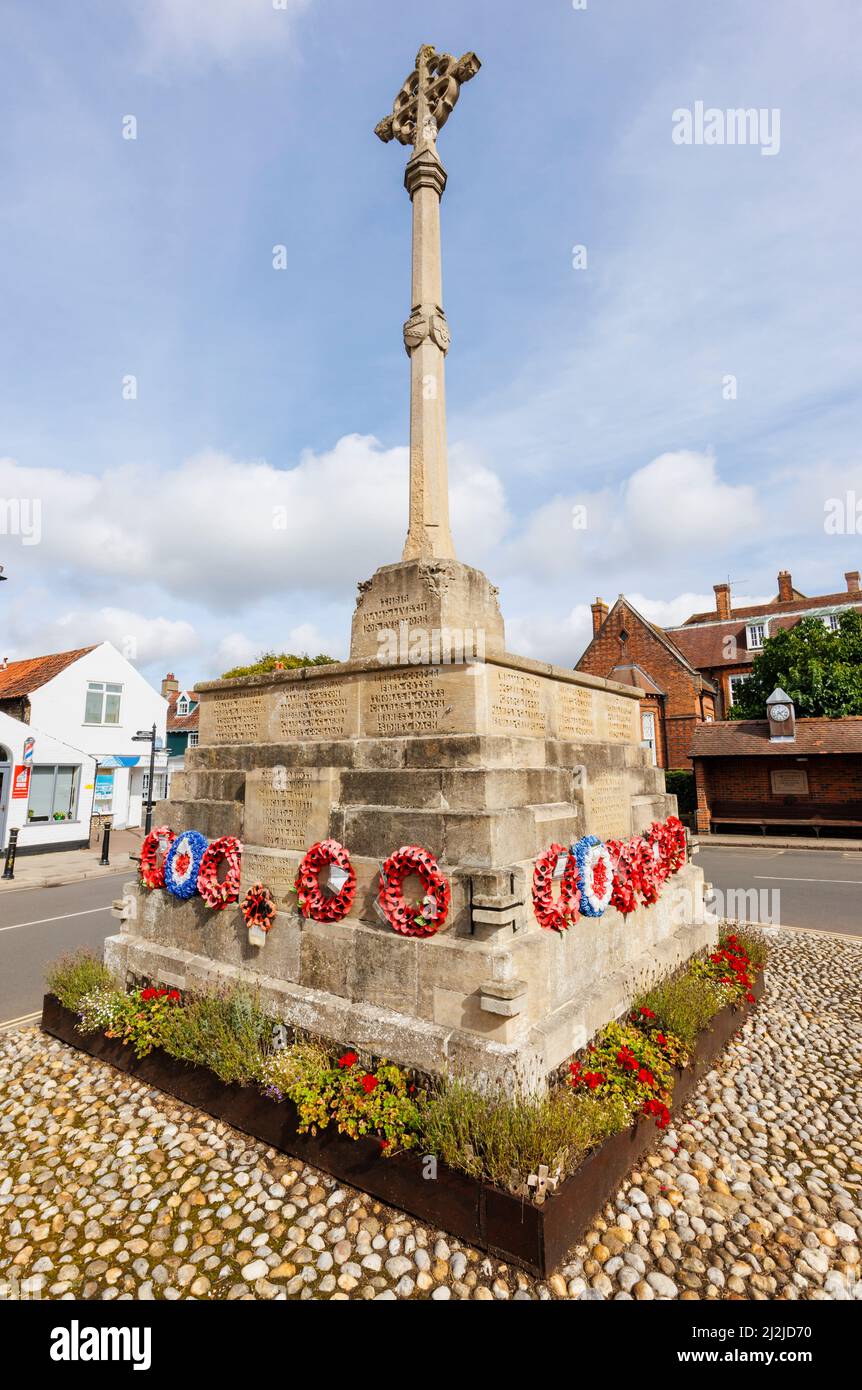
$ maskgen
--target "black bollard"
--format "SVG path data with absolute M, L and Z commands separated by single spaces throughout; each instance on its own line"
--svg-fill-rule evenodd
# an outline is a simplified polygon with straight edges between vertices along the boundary
M 6 855 L 4 871 L 2 876 L 4 880 L 9 880 L 14 879 L 14 869 L 18 836 L 19 832 L 18 828 L 11 828 L 9 834 L 9 841 Z
M 104 829 L 101 856 L 99 862 L 100 866 L 109 866 L 109 849 L 111 825 L 110 819 L 105 824 Z

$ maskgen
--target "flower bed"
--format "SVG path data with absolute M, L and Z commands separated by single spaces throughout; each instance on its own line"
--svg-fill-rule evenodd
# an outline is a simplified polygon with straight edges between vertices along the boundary
M 175 992 L 150 989 L 124 995 L 107 987 L 101 965 L 94 961 L 89 972 L 78 962 L 48 978 L 62 998 L 46 995 L 42 1027 L 51 1034 L 398 1208 L 542 1275 L 553 1271 L 631 1166 L 650 1147 L 713 1060 L 762 991 L 763 979 L 746 953 L 747 966 L 706 985 L 717 1009 L 690 1042 L 671 1032 L 648 1001 L 653 999 L 689 1033 L 690 994 L 663 984 L 634 1006 L 627 1020 L 609 1025 L 548 1096 L 515 1100 L 481 1096 L 459 1081 L 425 1095 L 417 1078 L 386 1061 L 366 1062 L 352 1049 L 334 1055 L 326 1046 L 303 1038 L 264 1053 L 265 1029 L 273 1024 L 240 997 L 178 1000 Z M 744 955 L 746 947 L 727 938 L 721 949 Z M 680 979 L 697 981 L 694 963 Z M 726 960 L 695 963 L 725 969 Z M 435 1181 L 428 1181 L 430 1157 L 434 1157 Z M 520 1171 L 511 1170 L 512 1154 L 521 1159 Z M 750 970 L 751 987 L 739 982 Z

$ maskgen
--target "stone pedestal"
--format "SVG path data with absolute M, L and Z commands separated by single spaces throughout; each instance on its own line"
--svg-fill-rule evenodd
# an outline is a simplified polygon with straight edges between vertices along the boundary
M 383 666 L 369 655 L 339 665 L 201 685 L 200 742 L 174 783 L 172 800 L 157 807 L 156 822 L 244 838 L 243 886 L 261 879 L 276 895 L 280 914 L 263 950 L 251 947 L 238 909 L 213 913 L 197 898 L 184 905 L 162 892 L 137 894 L 121 933 L 107 942 L 107 958 L 117 975 L 145 976 L 186 988 L 250 976 L 281 1018 L 344 1044 L 353 1043 L 432 1072 L 454 1066 L 507 1086 L 534 1086 L 606 1021 L 620 1013 L 639 989 L 715 939 L 715 923 L 703 913 L 701 872 L 690 864 L 667 886 L 660 902 L 624 919 L 613 909 L 560 935 L 539 929 L 531 907 L 533 860 L 553 842 L 569 843 L 586 833 L 622 837 L 641 830 L 676 807 L 640 745 L 638 693 L 627 687 L 500 653 L 475 664 Z M 430 939 L 403 939 L 379 918 L 375 908 L 379 864 L 391 851 L 414 842 L 434 853 L 452 884 L 452 907 L 444 929 Z M 301 855 L 315 840 L 331 835 L 349 847 L 359 886 L 351 915 L 335 925 L 306 921 L 298 911 L 292 885 Z M 362 614 L 387 593 L 395 566 L 380 571 L 360 597 L 353 638 L 367 641 Z M 400 573 L 392 593 L 407 588 Z

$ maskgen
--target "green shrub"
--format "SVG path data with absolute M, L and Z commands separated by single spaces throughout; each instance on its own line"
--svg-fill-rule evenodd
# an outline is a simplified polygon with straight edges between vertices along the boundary
M 693 772 L 686 770 L 667 770 L 665 774 L 665 783 L 667 792 L 676 796 L 680 815 L 687 815 L 696 811 L 696 792 Z
M 616 1097 L 577 1096 L 561 1087 L 541 1096 L 511 1097 L 477 1092 L 464 1080 L 457 1078 L 439 1082 L 420 1107 L 421 1146 L 451 1167 L 509 1189 L 520 1186 L 543 1165 L 560 1177 L 574 1170 L 582 1157 L 592 1148 L 628 1125 L 626 1106 Z
M 678 1037 L 689 1048 L 693 1047 L 699 1033 L 708 1026 L 714 1015 L 724 1006 L 725 1000 L 722 990 L 711 980 L 700 978 L 687 971 L 676 977 L 662 982 L 636 1001 L 635 1008 L 647 1007 L 653 1011 L 664 1028 Z
M 213 1070 L 225 1083 L 251 1084 L 260 1080 L 273 1035 L 273 1021 L 262 1009 L 258 996 L 241 986 L 210 994 L 187 995 L 181 1008 L 174 1009 L 166 1019 L 162 1039 L 163 1048 L 176 1058 Z
M 47 990 L 55 996 L 64 1007 L 77 1012 L 81 1000 L 87 995 L 99 990 L 113 990 L 115 986 L 110 973 L 101 961 L 91 951 L 83 949 L 63 957 L 48 967 L 46 977 Z
M 80 999 L 77 1008 L 79 1019 L 75 1030 L 84 1035 L 99 1031 L 110 1037 L 122 1036 L 129 1007 L 129 997 L 115 988 L 97 988 Z

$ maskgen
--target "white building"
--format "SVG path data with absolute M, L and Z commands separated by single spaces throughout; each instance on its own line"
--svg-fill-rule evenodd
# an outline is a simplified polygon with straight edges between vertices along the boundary
M 0 771 L 3 782 L 0 805 L 0 845 L 5 845 L 11 825 L 21 826 L 20 849 L 69 848 L 90 843 L 90 813 L 110 815 L 115 829 L 142 825 L 149 784 L 149 744 L 133 740 L 136 733 L 156 725 L 157 745 L 164 748 L 167 702 L 108 641 L 92 647 L 14 662 L 5 661 L 0 668 L 0 729 Z M 163 751 L 157 754 L 154 801 L 166 794 L 167 758 Z M 34 741 L 25 761 L 25 742 Z M 21 768 L 30 767 L 29 778 Z

